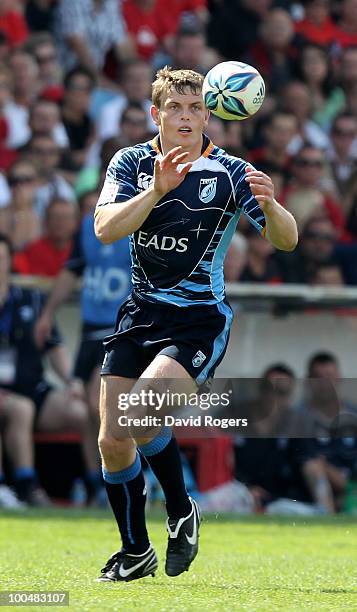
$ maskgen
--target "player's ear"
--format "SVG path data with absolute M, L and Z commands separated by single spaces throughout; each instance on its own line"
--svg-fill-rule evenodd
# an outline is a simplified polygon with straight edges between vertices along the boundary
M 210 111 L 207 109 L 206 109 L 204 122 L 204 126 L 207 126 L 209 119 L 210 115 Z
M 158 108 L 154 105 L 152 105 L 150 109 L 150 113 L 153 121 L 158 127 L 160 124 L 160 112 Z

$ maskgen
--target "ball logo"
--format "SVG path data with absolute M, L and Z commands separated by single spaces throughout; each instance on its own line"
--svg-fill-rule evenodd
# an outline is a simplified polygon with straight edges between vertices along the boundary
M 264 84 L 262 84 L 258 92 L 254 98 L 253 97 L 252 103 L 255 105 L 261 105 L 264 99 L 265 95 L 265 89 Z
M 213 200 L 216 194 L 217 182 L 217 177 L 212 178 L 202 179 L 201 178 L 199 188 L 199 199 L 204 203 L 208 203 Z

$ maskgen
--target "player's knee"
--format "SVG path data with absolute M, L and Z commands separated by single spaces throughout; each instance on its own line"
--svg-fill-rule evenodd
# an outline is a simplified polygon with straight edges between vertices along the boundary
M 11 408 L 10 414 L 10 418 L 16 419 L 17 421 L 21 422 L 22 426 L 26 424 L 30 424 L 33 422 L 35 414 L 35 406 L 32 400 L 28 398 L 23 397 L 19 397 L 13 400 L 13 404 Z
M 79 401 L 73 401 L 70 405 L 65 417 L 67 422 L 67 428 L 73 429 L 77 431 L 81 431 L 85 426 L 88 420 L 88 415 L 87 411 L 86 406 L 83 402 Z
M 134 446 L 134 442 L 130 439 L 119 439 L 109 435 L 100 435 L 98 439 L 98 444 L 102 457 L 106 459 L 116 459 L 120 456 L 124 456 L 130 453 Z

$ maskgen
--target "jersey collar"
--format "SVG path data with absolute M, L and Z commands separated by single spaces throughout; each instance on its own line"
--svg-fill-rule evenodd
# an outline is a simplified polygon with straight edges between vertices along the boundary
M 201 152 L 201 156 L 206 157 L 210 154 L 214 147 L 215 146 L 205 134 L 203 134 L 203 139 Z M 162 154 L 162 151 L 160 137 L 158 134 L 151 142 L 151 145 L 153 148 L 157 153 Z

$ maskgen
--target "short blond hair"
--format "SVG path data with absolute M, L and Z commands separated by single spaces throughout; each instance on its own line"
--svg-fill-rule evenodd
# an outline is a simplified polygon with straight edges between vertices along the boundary
M 193 94 L 197 95 L 201 93 L 204 77 L 200 74 L 192 70 L 184 69 L 173 69 L 169 66 L 166 66 L 157 72 L 155 80 L 152 85 L 152 103 L 158 108 L 160 108 L 163 94 L 167 94 L 174 88 L 178 94 L 185 94 L 188 88 Z

